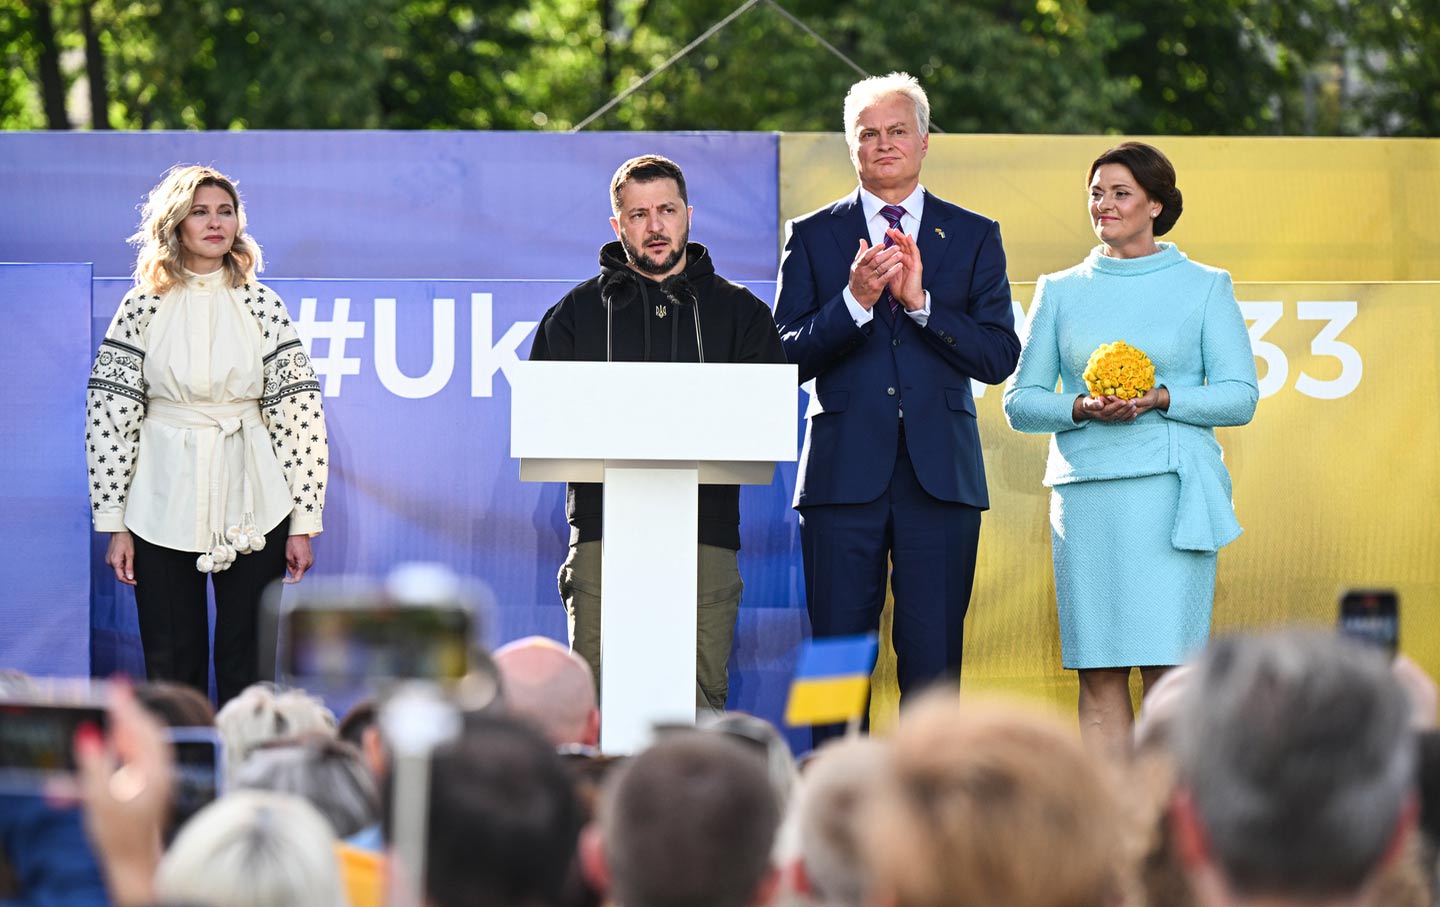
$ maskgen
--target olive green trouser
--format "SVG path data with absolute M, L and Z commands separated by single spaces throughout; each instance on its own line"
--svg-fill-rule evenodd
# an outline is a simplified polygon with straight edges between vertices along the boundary
M 743 586 L 738 570 L 737 551 L 701 544 L 697 548 L 697 657 L 696 702 L 698 711 L 723 712 L 728 694 L 728 664 Z M 573 544 L 558 574 L 559 594 L 567 612 L 570 646 L 587 661 L 594 672 L 598 689 L 601 675 L 601 541 Z

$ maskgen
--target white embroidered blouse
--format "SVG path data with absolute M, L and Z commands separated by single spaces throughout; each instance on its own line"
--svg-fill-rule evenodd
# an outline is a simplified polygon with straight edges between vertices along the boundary
M 186 282 L 159 296 L 142 287 L 133 289 L 122 302 L 102 342 L 89 380 L 86 437 L 94 529 L 105 533 L 129 529 L 153 544 L 184 551 L 207 551 L 217 544 L 211 533 L 241 524 L 248 515 L 262 534 L 290 516 L 289 534 L 314 534 L 321 530 L 328 457 L 320 388 L 282 299 L 257 282 L 233 289 L 225 284 L 223 271 L 201 276 L 187 271 Z

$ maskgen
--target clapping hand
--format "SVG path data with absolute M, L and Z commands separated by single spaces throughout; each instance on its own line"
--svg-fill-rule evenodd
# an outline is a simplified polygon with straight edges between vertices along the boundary
M 901 251 L 899 255 L 901 267 L 888 281 L 889 288 L 893 297 L 908 311 L 918 311 L 924 308 L 925 298 L 922 278 L 923 270 L 918 245 L 913 236 L 906 234 L 895 228 L 889 228 L 886 234 L 894 244 L 889 248 Z
M 902 253 L 898 246 L 870 246 L 866 240 L 860 239 L 858 252 L 850 267 L 849 288 L 858 303 L 867 310 L 873 307 L 887 285 L 903 267 Z

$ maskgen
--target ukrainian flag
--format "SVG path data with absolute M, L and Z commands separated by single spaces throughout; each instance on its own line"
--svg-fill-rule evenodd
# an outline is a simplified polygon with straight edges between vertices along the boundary
M 825 724 L 848 721 L 860 716 L 867 706 L 870 677 L 878 655 L 878 637 L 875 633 L 861 636 L 814 639 L 804 642 L 790 692 L 785 717 L 786 724 L 790 726 Z

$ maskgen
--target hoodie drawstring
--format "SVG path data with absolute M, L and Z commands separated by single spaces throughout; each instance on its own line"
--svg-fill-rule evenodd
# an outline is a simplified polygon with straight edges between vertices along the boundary
M 637 281 L 641 291 L 642 305 L 642 311 L 644 319 L 644 334 L 643 361 L 650 361 L 652 344 L 651 337 L 651 306 L 646 283 L 643 279 Z

